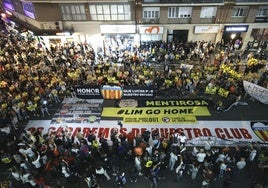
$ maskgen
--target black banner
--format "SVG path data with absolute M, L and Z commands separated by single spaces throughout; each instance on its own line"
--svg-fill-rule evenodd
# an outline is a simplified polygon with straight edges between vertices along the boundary
M 133 86 L 129 87 L 111 86 L 110 85 L 98 86 L 90 86 L 86 85 L 84 86 L 75 86 L 75 91 L 78 98 L 85 99 L 111 99 L 115 100 L 120 99 L 125 99 L 154 98 L 155 96 L 155 90 L 150 88 L 144 87 L 137 87 Z

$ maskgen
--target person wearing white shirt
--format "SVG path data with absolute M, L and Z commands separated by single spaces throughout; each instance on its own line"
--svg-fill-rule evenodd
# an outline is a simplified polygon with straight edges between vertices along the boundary
M 180 146 L 183 147 L 185 146 L 187 139 L 186 135 L 182 132 L 179 136 L 178 138 L 179 140 Z
M 170 171 L 173 171 L 174 170 L 174 166 L 176 162 L 178 159 L 178 157 L 175 153 L 175 151 L 171 151 L 169 161 L 169 167 Z
M 29 184 L 33 187 L 35 187 L 37 184 L 33 176 L 34 175 L 30 175 L 28 179 L 29 179 Z
M 245 168 L 246 164 L 245 158 L 243 157 L 239 158 L 241 159 L 236 163 L 236 168 L 235 175 L 237 176 L 242 173 L 240 172 Z
M 212 147 L 214 141 L 210 138 L 212 137 L 208 137 L 207 141 L 205 138 L 204 143 L 204 147 L 205 151 L 210 151 Z
M 111 179 L 106 170 L 100 165 L 98 165 L 95 169 L 95 173 L 100 175 L 104 175 L 108 181 L 111 180 Z
M 68 166 L 67 168 L 64 164 L 62 167 L 62 170 L 61 171 L 65 178 L 67 178 L 71 176 L 70 172 L 69 171 Z
M 190 170 L 191 174 L 191 180 L 194 180 L 192 181 L 196 180 L 197 174 L 199 170 L 199 165 L 198 164 L 194 162 L 195 163 L 191 164 Z
M 39 169 L 41 166 L 40 160 L 40 156 L 39 152 L 35 152 L 37 153 L 35 158 L 32 162 L 32 164 L 36 167 L 34 168 Z
M 177 129 L 173 135 L 173 141 L 172 145 L 174 146 L 178 146 L 179 144 L 179 133 L 177 131 Z
M 197 160 L 199 163 L 199 164 L 204 162 L 204 160 L 206 156 L 206 154 L 203 149 L 200 149 L 200 153 L 199 151 L 196 155 Z
M 14 179 L 18 181 L 22 180 L 20 178 L 20 172 L 15 168 L 14 170 L 13 168 L 11 174 Z
M 183 173 L 185 169 L 185 165 L 183 161 L 183 157 L 180 155 L 179 154 L 179 159 L 177 160 L 180 160 L 180 165 L 179 163 L 178 168 L 177 166 L 175 170 L 176 174 L 176 182 L 179 182 L 182 177 L 183 177 Z
M 142 175 L 141 170 L 142 170 L 141 163 L 141 157 L 140 156 L 136 156 L 135 159 L 135 166 L 137 170 L 138 171 L 140 176 Z
M 219 177 L 222 178 L 223 178 L 225 170 L 226 170 L 227 166 L 225 162 L 223 160 L 220 165 L 220 170 Z
M 29 179 L 31 175 L 30 173 L 29 173 L 23 173 L 25 174 L 21 174 L 20 178 L 23 184 L 27 183 L 31 180 Z
M 219 152 L 217 159 L 216 158 L 216 163 L 218 162 L 222 162 L 226 160 L 225 159 L 228 157 L 228 154 L 225 154 L 222 150 L 220 154 Z
M 146 150 L 149 156 L 153 156 L 152 155 L 153 148 L 151 144 L 147 143 L 146 147 L 145 151 Z
M 48 157 L 47 157 L 46 153 L 41 153 L 40 158 L 43 165 L 46 165 L 48 161 Z
M 241 170 L 246 166 L 246 162 L 244 157 L 241 157 L 240 162 L 239 160 L 236 164 L 237 169 Z
M 196 157 L 197 153 L 199 152 L 198 147 L 197 149 L 194 145 L 192 152 L 192 156 L 195 157 Z
M 252 149 L 249 155 L 249 161 L 253 162 L 254 161 L 257 154 L 257 153 L 256 149 Z
M 24 145 L 24 147 L 23 145 L 21 149 L 19 149 L 19 151 L 22 155 L 26 157 L 26 156 L 30 158 L 31 159 L 33 159 L 35 155 L 31 147 L 30 147 L 26 145 Z
M 248 168 L 249 174 L 251 177 L 254 173 L 254 167 L 256 164 L 256 162 L 257 150 L 253 148 L 251 148 L 251 150 L 249 154 L 248 161 Z

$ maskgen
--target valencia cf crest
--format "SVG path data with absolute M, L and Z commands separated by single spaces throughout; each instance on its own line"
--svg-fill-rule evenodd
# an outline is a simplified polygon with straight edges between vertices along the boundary
M 256 135 L 257 136 L 261 139 L 262 142 L 268 142 L 268 122 L 250 122 L 251 127 L 253 131 Z

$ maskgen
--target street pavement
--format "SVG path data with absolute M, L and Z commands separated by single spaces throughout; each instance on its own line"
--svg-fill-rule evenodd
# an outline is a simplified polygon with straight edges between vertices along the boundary
M 167 168 L 165 171 L 166 178 L 165 179 L 161 179 L 159 180 L 159 184 L 157 188 L 201 188 L 202 182 L 202 174 L 200 173 L 195 181 L 191 180 L 189 175 L 185 177 L 184 177 L 178 182 L 176 182 L 176 176 L 175 172 L 170 172 Z M 253 183 L 249 177 L 247 172 L 245 172 L 235 179 L 233 181 L 230 187 L 228 188 L 254 188 L 251 183 Z M 145 178 L 144 176 L 139 176 L 137 183 L 132 183 L 128 181 L 125 188 L 151 188 L 150 185 L 150 180 Z M 226 188 L 228 187 L 223 187 L 223 180 L 222 178 L 218 178 L 214 180 L 216 181 L 211 182 L 209 186 L 209 188 Z M 104 181 L 102 185 L 101 184 L 101 188 L 118 188 L 114 179 L 116 178 L 111 179 L 113 180 L 108 181 Z

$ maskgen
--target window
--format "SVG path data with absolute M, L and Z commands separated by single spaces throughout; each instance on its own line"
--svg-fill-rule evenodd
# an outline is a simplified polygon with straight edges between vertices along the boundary
M 26 16 L 30 18 L 35 19 L 35 14 L 34 7 L 32 3 L 24 2 L 22 2 L 23 9 L 25 16 Z
M 107 21 L 114 20 L 131 20 L 130 7 L 130 5 L 126 4 L 114 4 L 110 5 L 89 5 L 91 20 L 98 20 L 102 21 L 103 20 Z
M 144 7 L 143 10 L 143 18 L 146 19 L 153 19 L 158 18 L 160 17 L 159 13 L 160 15 L 160 8 L 158 7 Z
M 266 17 L 266 16 L 268 12 L 268 7 L 263 7 L 259 8 L 257 12 L 256 17 Z
M 168 18 L 190 18 L 191 16 L 192 11 L 192 7 L 169 7 L 168 10 Z
M 243 17 L 247 16 L 248 11 L 248 7 L 235 7 L 233 10 L 233 15 L 231 16 L 236 17 Z
M 4 8 L 10 10 L 15 11 L 13 4 L 11 0 L 3 0 L 2 3 Z
M 77 21 L 82 20 L 86 20 L 86 17 L 85 8 L 83 4 L 74 4 L 76 5 L 68 4 L 63 4 L 65 5 L 60 5 L 62 17 L 63 17 L 63 20 L 68 21 L 74 20 Z
M 200 18 L 212 18 L 216 17 L 217 7 L 202 7 L 201 10 Z
M 159 0 L 143 0 L 144 3 L 159 3 L 161 1 Z

